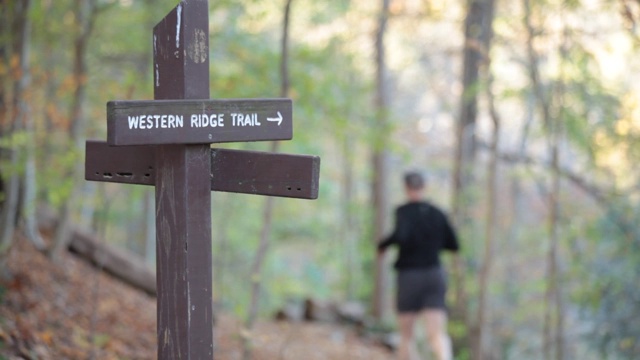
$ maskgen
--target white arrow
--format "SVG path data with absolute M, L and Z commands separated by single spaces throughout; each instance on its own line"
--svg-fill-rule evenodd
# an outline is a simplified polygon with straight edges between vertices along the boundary
M 267 121 L 273 122 L 277 121 L 278 122 L 278 126 L 280 126 L 283 119 L 283 118 L 280 112 L 278 111 L 277 113 L 278 117 L 276 118 L 271 118 L 267 117 Z

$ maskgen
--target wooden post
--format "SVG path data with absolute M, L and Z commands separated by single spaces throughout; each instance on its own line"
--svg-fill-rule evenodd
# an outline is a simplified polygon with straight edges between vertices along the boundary
M 181 1 L 154 29 L 153 38 L 154 58 L 154 101 L 112 101 L 107 104 L 107 142 L 86 141 L 85 180 L 148 185 L 155 185 L 156 205 L 157 279 L 158 308 L 157 317 L 158 359 L 209 359 L 213 358 L 211 211 L 210 190 L 309 199 L 318 198 L 320 157 L 314 156 L 280 154 L 210 148 L 210 143 L 244 141 L 286 140 L 292 138 L 292 103 L 290 99 L 255 99 L 209 100 L 208 2 L 204 0 Z
M 197 144 L 193 145 L 158 145 L 156 152 L 156 215 L 158 312 L 157 317 L 158 359 L 211 359 L 213 355 L 211 214 L 210 180 L 202 174 L 209 174 L 211 167 L 210 144 Z M 154 99 L 209 99 L 208 0 L 191 0 L 182 2 L 167 15 L 154 29 L 153 35 L 154 57 Z

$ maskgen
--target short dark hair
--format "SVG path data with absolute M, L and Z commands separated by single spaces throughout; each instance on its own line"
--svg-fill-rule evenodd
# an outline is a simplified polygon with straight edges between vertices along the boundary
M 425 182 L 424 176 L 419 172 L 415 171 L 410 171 L 405 173 L 404 177 L 404 181 L 405 185 L 408 189 L 414 190 L 418 190 L 424 188 Z

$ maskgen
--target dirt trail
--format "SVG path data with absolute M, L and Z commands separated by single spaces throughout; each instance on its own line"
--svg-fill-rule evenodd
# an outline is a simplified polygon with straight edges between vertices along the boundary
M 53 265 L 45 256 L 38 252 L 24 239 L 19 239 L 6 262 L 14 278 L 0 287 L 0 358 L 19 359 L 156 359 L 156 300 L 110 277 L 71 255 L 66 254 L 60 266 Z M 390 353 L 357 337 L 352 329 L 330 324 L 274 322 L 259 322 L 252 335 L 255 343 L 254 360 L 287 359 L 364 359 L 371 360 L 392 358 Z M 241 328 L 239 322 L 229 315 L 220 314 L 214 330 L 215 338 L 214 353 L 216 360 L 229 360 L 240 359 L 240 348 Z

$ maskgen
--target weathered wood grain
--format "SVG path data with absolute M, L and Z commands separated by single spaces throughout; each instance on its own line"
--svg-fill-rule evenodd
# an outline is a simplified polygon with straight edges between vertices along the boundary
M 210 180 L 205 176 L 211 169 L 209 145 L 163 145 L 156 147 L 155 167 L 156 171 L 156 209 L 158 318 L 157 328 L 158 344 L 158 359 L 213 359 L 211 209 Z M 209 99 L 208 0 L 191 0 L 182 2 L 167 15 L 154 29 L 154 100 L 176 99 Z
M 210 149 L 211 167 L 209 172 L 210 190 L 215 191 L 305 199 L 317 199 L 319 191 L 320 158 L 316 156 L 222 149 Z M 109 146 L 105 141 L 87 141 L 86 149 L 85 180 L 146 185 L 154 185 L 156 177 L 155 164 L 155 147 L 143 146 L 129 146 L 123 147 Z M 201 174 L 203 178 L 207 174 Z

